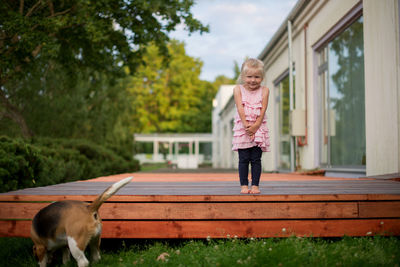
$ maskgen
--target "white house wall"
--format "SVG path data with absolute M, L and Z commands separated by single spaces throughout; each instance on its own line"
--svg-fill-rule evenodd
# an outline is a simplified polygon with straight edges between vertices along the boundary
M 269 171 L 273 171 L 277 170 L 278 158 L 277 152 L 278 140 L 278 123 L 276 113 L 277 115 L 277 107 L 276 100 L 278 96 L 277 91 L 273 84 L 274 80 L 278 77 L 288 69 L 288 55 L 286 47 L 284 50 L 280 52 L 278 56 L 273 60 L 273 67 L 269 66 L 269 62 L 266 62 L 266 71 L 265 75 L 266 85 L 270 90 L 269 102 L 266 114 L 267 114 L 267 122 L 270 132 L 271 152 L 263 154 L 264 161 L 263 164 L 265 170 Z
M 292 30 L 292 50 L 295 73 L 295 86 L 296 100 L 294 107 L 300 109 L 305 109 L 306 101 L 307 96 L 307 145 L 302 147 L 296 148 L 299 154 L 298 163 L 302 169 L 313 169 L 319 167 L 318 127 L 319 125 L 318 118 L 319 114 L 317 93 L 318 87 L 318 76 L 316 72 L 317 66 L 317 58 L 312 46 L 318 41 L 354 7 L 360 1 L 354 0 L 344 0 L 324 1 L 311 1 L 299 16 L 293 21 Z M 275 113 L 277 110 L 275 100 L 277 96 L 277 91 L 272 82 L 276 79 L 283 73 L 288 70 L 288 52 L 287 31 L 285 35 L 271 51 L 267 58 L 263 59 L 266 64 L 266 73 L 267 85 L 271 90 L 270 105 L 268 109 L 269 113 Z M 271 131 L 271 138 L 274 150 L 278 144 L 277 137 L 278 133 L 276 115 L 268 114 Z M 274 153 L 268 165 L 268 170 L 276 170 L 278 154 Z M 307 90 L 305 87 L 305 52 L 307 59 Z M 304 49 L 304 35 L 306 35 L 306 52 Z M 304 25 L 307 25 L 306 34 L 304 30 Z
M 399 125 L 400 117 L 399 102 L 400 104 L 399 68 L 399 19 L 398 15 L 399 7 L 399 0 L 386 0 L 382 1 L 370 0 L 364 0 L 363 4 L 364 10 L 364 45 L 365 57 L 366 123 L 366 129 L 367 175 L 373 175 L 400 172 L 400 127 Z
M 366 175 L 374 175 L 394 173 L 400 173 L 400 106 L 399 21 L 399 0 L 320 0 L 306 1 L 300 0 L 288 18 L 295 13 L 297 7 L 304 6 L 294 18 L 292 28 L 292 38 L 293 60 L 295 68 L 295 82 L 296 98 L 295 109 L 305 109 L 307 104 L 307 145 L 296 148 L 300 156 L 299 165 L 304 169 L 312 169 L 320 167 L 319 156 L 319 119 L 320 105 L 318 97 L 319 86 L 317 69 L 318 65 L 318 55 L 313 46 L 317 44 L 351 12 L 362 6 L 364 25 L 365 97 L 366 135 Z M 276 106 L 277 90 L 274 86 L 274 81 L 288 70 L 288 49 L 287 32 L 283 25 L 288 22 L 283 21 L 281 27 L 261 54 L 260 59 L 264 61 L 266 70 L 265 83 L 270 89 L 269 107 L 266 112 L 270 131 L 271 153 L 263 153 L 263 171 L 277 171 L 277 149 L 278 139 Z M 230 139 L 228 150 L 227 142 L 222 142 L 223 136 L 218 136 L 221 143 L 221 155 L 225 160 L 220 164 L 225 167 L 236 166 L 235 158 L 230 153 Z M 219 107 L 224 112 L 219 115 L 220 127 L 229 125 L 229 120 L 233 117 L 234 107 Z M 306 32 L 306 45 L 304 42 Z M 283 29 L 283 35 L 279 36 Z

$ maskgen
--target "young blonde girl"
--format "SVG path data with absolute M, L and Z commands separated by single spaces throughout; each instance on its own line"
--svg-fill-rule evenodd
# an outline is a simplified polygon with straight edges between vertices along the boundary
M 238 151 L 239 157 L 239 175 L 242 194 L 260 194 L 259 184 L 261 173 L 261 160 L 262 152 L 269 152 L 269 138 L 266 118 L 265 115 L 268 105 L 269 89 L 261 85 L 264 75 L 264 66 L 263 62 L 257 59 L 251 58 L 245 61 L 242 65 L 241 72 L 237 84 L 234 89 L 234 98 L 237 110 L 234 122 L 232 148 L 234 151 Z M 251 189 L 249 189 L 248 180 L 249 164 L 251 164 Z

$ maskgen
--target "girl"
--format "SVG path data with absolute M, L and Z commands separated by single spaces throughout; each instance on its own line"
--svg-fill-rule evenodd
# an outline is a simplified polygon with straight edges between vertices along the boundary
M 234 151 L 238 151 L 239 157 L 239 174 L 242 194 L 260 194 L 259 184 L 261 173 L 261 160 L 262 152 L 269 152 L 269 138 L 265 115 L 268 104 L 269 89 L 261 85 L 264 75 L 264 63 L 258 59 L 250 58 L 243 63 L 238 81 L 238 85 L 234 87 L 234 97 L 237 110 L 235 117 L 233 132 L 234 130 L 232 145 Z M 249 162 L 251 165 L 251 190 L 249 190 L 248 183 Z

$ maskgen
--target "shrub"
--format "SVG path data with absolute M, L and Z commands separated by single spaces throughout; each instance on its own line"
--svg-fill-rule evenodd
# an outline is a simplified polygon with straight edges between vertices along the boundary
M 40 138 L 35 138 L 31 140 L 15 139 L 4 136 L 0 138 L 0 192 L 5 192 L 29 187 L 42 186 L 79 180 L 84 180 L 101 176 L 136 171 L 140 168 L 138 162 L 131 157 L 131 159 L 119 155 L 112 150 L 85 140 Z

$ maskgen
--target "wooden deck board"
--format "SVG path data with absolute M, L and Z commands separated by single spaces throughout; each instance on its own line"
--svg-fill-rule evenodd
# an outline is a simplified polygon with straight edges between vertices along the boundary
M 283 181 L 279 182 L 275 181 L 265 182 L 260 185 L 261 195 L 267 195 L 326 194 L 400 194 L 400 183 L 395 181 L 385 181 L 365 180 L 353 181 L 340 180 L 338 181 Z M 237 182 L 220 182 L 216 181 L 213 182 L 132 182 L 120 190 L 116 195 L 238 195 L 239 190 L 239 186 Z M 113 182 L 72 182 L 63 184 L 55 185 L 44 187 L 32 188 L 9 192 L 0 194 L 0 199 L 6 195 L 98 195 Z
M 189 238 L 224 237 L 228 235 L 242 237 L 285 237 L 293 234 L 324 237 L 349 235 L 354 236 L 361 236 L 373 234 L 392 235 L 400 235 L 400 182 L 389 180 L 355 179 L 316 177 L 293 175 L 265 175 L 260 185 L 262 193 L 258 195 L 240 195 L 237 174 L 156 174 L 133 174 L 134 180 L 123 188 L 100 208 L 99 212 L 103 220 L 103 238 Z M 69 199 L 92 201 L 109 186 L 114 182 L 131 174 L 125 174 L 44 187 L 32 188 L 0 194 L 0 236 L 29 236 L 31 221 L 36 212 L 53 201 Z
M 289 237 L 294 235 L 299 236 L 326 237 L 357 236 L 386 235 L 396 236 L 400 236 L 400 219 L 369 219 L 365 220 L 276 220 L 264 221 L 260 220 L 220 221 L 216 220 L 212 221 L 103 221 L 103 225 L 102 238 L 127 238 L 150 239 L 189 238 L 210 238 L 245 237 Z M 5 237 L 28 237 L 31 221 L 0 221 L 0 236 Z
M 261 219 L 312 219 L 347 218 L 358 218 L 358 207 L 357 203 L 351 202 L 332 202 L 301 203 L 285 202 L 280 203 L 268 202 L 259 202 L 243 203 L 239 202 L 232 205 L 232 203 L 159 203 L 155 206 L 154 203 L 107 203 L 103 204 L 99 211 L 100 215 L 103 220 L 206 220 L 239 220 L 244 218 Z M 0 203 L 0 219 L 20 219 L 33 218 L 36 211 L 48 205 L 48 203 L 8 203 Z M 400 212 L 391 211 L 392 217 L 400 216 Z

